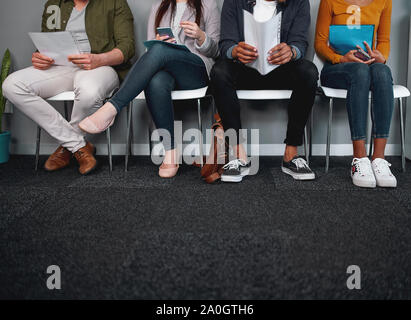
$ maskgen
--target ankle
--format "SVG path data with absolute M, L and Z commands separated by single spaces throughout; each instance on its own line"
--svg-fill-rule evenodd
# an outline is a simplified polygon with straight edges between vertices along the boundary
M 297 156 L 298 156 L 298 151 L 297 147 L 291 146 L 286 146 L 286 148 L 283 159 L 284 159 L 285 162 L 289 162 Z

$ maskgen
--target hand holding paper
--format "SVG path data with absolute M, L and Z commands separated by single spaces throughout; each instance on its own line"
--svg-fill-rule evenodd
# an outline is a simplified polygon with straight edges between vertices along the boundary
M 280 43 L 282 14 L 281 12 L 266 22 L 257 22 L 252 14 L 244 10 L 244 28 L 245 42 L 247 45 L 255 48 L 258 55 L 256 59 L 252 60 L 250 55 L 246 56 L 251 59 L 245 59 L 245 61 L 251 60 L 247 65 L 255 69 L 261 73 L 259 74 L 266 75 L 275 69 L 280 65 L 270 64 L 269 61 L 269 57 L 273 58 L 270 52 L 274 48 Z M 274 59 L 270 59 L 270 61 L 283 61 L 286 54 L 285 50 L 282 46 L 278 48 L 279 53 L 274 52 Z
M 41 55 L 52 59 L 56 65 L 61 65 L 72 66 L 73 64 L 68 60 L 68 56 L 75 54 L 81 54 L 70 32 L 59 32 L 41 33 L 35 32 L 37 33 L 28 33 Z M 37 57 L 41 60 L 39 56 Z

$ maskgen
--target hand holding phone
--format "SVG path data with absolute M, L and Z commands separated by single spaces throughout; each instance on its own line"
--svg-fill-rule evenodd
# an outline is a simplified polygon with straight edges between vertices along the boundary
M 370 60 L 371 60 L 371 56 L 361 48 L 358 48 L 356 52 L 354 53 L 355 57 L 356 57 L 361 60 L 365 62 L 366 62 Z
M 159 36 L 160 37 L 156 39 L 158 40 L 176 43 L 174 35 L 171 28 L 169 27 L 160 27 L 156 29 Z

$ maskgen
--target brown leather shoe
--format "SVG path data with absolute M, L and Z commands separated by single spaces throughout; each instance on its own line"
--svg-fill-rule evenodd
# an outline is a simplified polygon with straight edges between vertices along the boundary
M 48 159 L 45 164 L 44 167 L 46 171 L 56 171 L 63 168 L 67 167 L 70 163 L 70 161 L 72 157 L 72 153 L 65 148 L 61 146 L 57 148 L 57 149 Z
M 89 142 L 87 142 L 86 146 L 85 146 L 74 153 L 74 157 L 75 157 L 79 164 L 79 170 L 80 174 L 85 175 L 89 174 L 92 171 L 96 168 L 97 164 L 97 162 L 94 156 L 95 152 L 96 151 L 94 146 Z

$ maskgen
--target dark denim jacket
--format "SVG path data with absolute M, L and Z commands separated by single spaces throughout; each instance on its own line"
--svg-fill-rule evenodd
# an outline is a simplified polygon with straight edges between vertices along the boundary
M 303 58 L 305 56 L 308 46 L 308 32 L 311 21 L 309 0 L 288 0 L 284 3 L 279 3 L 277 9 L 283 13 L 281 32 L 281 41 L 297 47 L 300 51 Z M 252 13 L 256 1 L 248 0 L 225 0 L 223 6 L 221 24 L 220 51 L 222 56 L 226 56 L 229 49 L 240 42 L 244 41 L 244 22 L 243 9 Z

